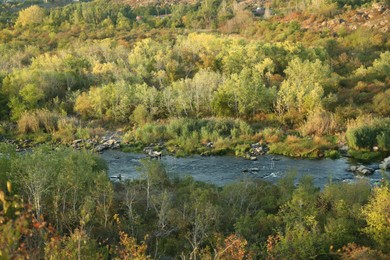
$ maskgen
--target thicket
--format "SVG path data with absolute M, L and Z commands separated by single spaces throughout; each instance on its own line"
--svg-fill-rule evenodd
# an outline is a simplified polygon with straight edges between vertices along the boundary
M 218 119 L 214 118 L 204 119 L 195 119 L 179 118 L 172 119 L 168 122 L 163 124 L 148 123 L 134 130 L 127 132 L 123 140 L 132 146 L 137 146 L 138 143 L 142 143 L 143 145 L 156 144 L 157 147 L 160 144 L 164 144 L 168 150 L 179 155 L 195 153 L 206 155 L 232 153 L 236 147 L 241 144 L 246 144 L 249 149 L 249 144 L 254 141 L 253 136 L 254 132 L 250 125 L 243 120 L 235 119 Z
M 362 181 L 353 184 L 341 183 L 330 183 L 321 191 L 313 185 L 311 176 L 302 177 L 296 187 L 294 175 L 287 175 L 275 185 L 264 181 L 249 179 L 221 187 L 195 181 L 190 178 L 173 178 L 160 162 L 152 160 L 142 161 L 139 168 L 141 179 L 132 181 L 126 180 L 114 184 L 108 179 L 105 166 L 98 157 L 86 151 L 75 151 L 69 148 L 40 147 L 30 152 L 16 154 L 13 147 L 2 144 L 0 148 L 0 251 L 4 257 L 60 258 L 64 257 L 85 258 L 96 257 L 100 259 L 123 258 L 134 258 L 141 259 L 184 256 L 202 259 L 215 257 L 221 259 L 254 259 L 271 257 L 308 258 L 319 256 L 335 258 L 347 258 L 354 254 L 364 258 L 387 259 L 390 252 L 389 243 L 389 189 L 387 180 L 379 187 L 371 188 L 369 183 Z
M 388 151 L 390 148 L 390 118 L 384 119 L 376 119 L 372 120 L 368 124 L 364 124 L 360 123 L 352 125 L 347 129 L 346 135 L 349 145 L 353 148 L 357 150 L 361 149 L 372 150 L 376 147 L 384 151 Z

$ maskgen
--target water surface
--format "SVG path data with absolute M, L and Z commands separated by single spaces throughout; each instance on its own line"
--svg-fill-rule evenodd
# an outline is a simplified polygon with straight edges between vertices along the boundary
M 221 186 L 248 178 L 252 178 L 261 179 L 275 183 L 278 180 L 290 172 L 296 172 L 298 178 L 304 175 L 313 175 L 314 183 L 317 187 L 322 187 L 331 181 L 336 182 L 344 181 L 351 182 L 364 178 L 372 182 L 378 181 L 383 177 L 378 171 L 368 178 L 364 177 L 358 177 L 346 170 L 352 163 L 347 158 L 343 158 L 335 160 L 329 159 L 296 159 L 282 156 L 270 155 L 259 156 L 257 161 L 251 161 L 232 156 L 215 156 L 205 157 L 194 155 L 194 156 L 182 158 L 177 158 L 173 156 L 163 156 L 161 161 L 165 166 L 170 176 L 182 178 L 189 175 L 196 180 L 215 184 Z M 106 160 L 108 164 L 110 177 L 121 175 L 123 179 L 136 179 L 141 177 L 140 173 L 137 169 L 141 165 L 140 160 L 147 157 L 146 155 L 134 153 L 126 153 L 115 150 L 110 150 L 102 153 L 102 158 Z M 278 160 L 273 162 L 272 158 Z

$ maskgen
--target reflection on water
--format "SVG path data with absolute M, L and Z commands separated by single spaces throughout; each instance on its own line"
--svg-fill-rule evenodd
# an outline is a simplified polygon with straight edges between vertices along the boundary
M 321 187 L 330 182 L 339 182 L 341 181 L 352 182 L 364 177 L 356 177 L 351 173 L 345 170 L 350 165 L 347 159 L 343 158 L 335 160 L 327 159 L 316 160 L 302 159 L 297 159 L 280 156 L 270 155 L 259 157 L 257 161 L 251 161 L 231 156 L 212 156 L 208 157 L 194 156 L 183 158 L 178 158 L 171 156 L 164 156 L 161 161 L 165 165 L 168 172 L 172 177 L 184 177 L 190 175 L 196 180 L 215 184 L 220 186 L 247 178 L 252 178 L 263 179 L 274 183 L 285 175 L 290 172 L 296 172 L 298 178 L 304 175 L 312 175 L 316 186 Z M 103 153 L 101 157 L 108 162 L 110 176 L 116 176 L 121 175 L 122 179 L 133 179 L 140 178 L 140 173 L 136 170 L 140 165 L 140 159 L 147 157 L 143 154 L 127 153 L 111 150 Z M 372 182 L 379 181 L 382 177 L 378 170 L 368 179 Z

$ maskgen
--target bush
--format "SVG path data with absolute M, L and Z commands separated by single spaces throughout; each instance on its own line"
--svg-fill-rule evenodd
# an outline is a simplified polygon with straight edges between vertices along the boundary
M 312 113 L 310 113 L 307 119 L 303 125 L 299 129 L 301 134 L 305 136 L 317 136 L 330 135 L 335 133 L 337 129 L 337 126 L 336 121 L 333 114 L 325 111 L 323 110 L 319 110 L 321 111 L 316 111 Z
M 250 148 L 250 146 L 246 144 L 241 144 L 243 145 L 237 145 L 235 148 L 235 155 L 238 156 L 244 156 L 249 152 Z
M 78 121 L 74 118 L 60 118 L 58 122 L 58 129 L 54 134 L 54 138 L 58 140 L 61 140 L 62 143 L 68 143 L 74 140 L 76 132 L 77 132 Z
M 284 135 L 284 133 L 281 129 L 271 128 L 265 128 L 261 133 L 262 138 L 267 142 L 270 143 L 274 143 L 279 142 L 283 139 Z
M 330 151 L 325 151 L 325 157 L 333 159 L 339 159 L 341 156 L 339 151 L 335 150 L 328 150 Z
M 39 120 L 34 112 L 27 112 L 27 111 L 23 113 L 17 123 L 18 131 L 18 132 L 22 134 L 35 133 L 40 129 L 39 126 Z
M 36 112 L 35 113 L 39 121 L 40 127 L 41 128 L 42 128 L 48 133 L 52 133 L 56 130 L 58 122 L 59 116 L 57 113 L 51 112 L 46 109 L 39 109 L 41 110 L 36 110 Z
M 18 18 L 15 25 L 18 26 L 34 25 L 42 23 L 45 15 L 45 10 L 37 5 L 34 5 L 20 11 L 19 14 Z
M 379 119 L 371 120 L 370 124 L 364 123 L 358 123 L 350 124 L 346 133 L 346 137 L 349 145 L 352 149 L 358 150 L 360 149 L 371 150 L 374 146 L 378 146 L 382 150 L 386 151 L 390 149 L 390 119 L 388 118 L 383 120 Z
M 390 89 L 389 89 L 384 92 L 382 92 L 373 97 L 373 106 L 375 111 L 380 114 L 384 116 L 390 116 Z
M 6 123 L 0 122 L 0 135 L 5 135 L 7 131 L 7 127 Z
M 390 129 L 388 128 L 386 129 L 384 129 L 384 131 L 376 137 L 379 149 L 386 151 L 389 151 L 390 149 Z
M 167 124 L 156 124 L 148 123 L 138 128 L 134 131 L 126 133 L 124 139 L 128 141 L 135 141 L 147 144 L 163 141 L 167 141 L 166 145 L 172 148 L 166 147 L 172 151 L 177 151 L 177 146 L 186 154 L 202 152 L 202 147 L 209 142 L 213 142 L 214 144 L 213 152 L 219 149 L 219 153 L 225 153 L 238 143 L 241 143 L 253 134 L 253 131 L 250 125 L 241 120 L 225 119 L 195 119 L 180 118 L 170 120 Z
M 133 112 L 132 117 L 132 118 L 134 121 L 138 126 L 142 126 L 145 124 L 150 121 L 150 116 L 147 110 L 144 105 L 138 105 Z
M 53 133 L 57 128 L 58 120 L 59 116 L 57 113 L 51 112 L 45 109 L 38 110 L 32 111 L 27 111 L 23 113 L 17 123 L 19 133 L 24 134 L 32 133 L 36 133 L 41 130 L 47 133 Z
M 135 131 L 135 139 L 140 141 L 143 143 L 148 144 L 162 141 L 167 140 L 167 131 L 165 126 L 163 125 L 157 125 L 149 123 L 148 123 L 143 126 L 139 128 Z
M 368 162 L 376 160 L 382 157 L 382 153 L 378 152 L 362 151 L 350 150 L 349 153 L 353 158 L 364 161 Z

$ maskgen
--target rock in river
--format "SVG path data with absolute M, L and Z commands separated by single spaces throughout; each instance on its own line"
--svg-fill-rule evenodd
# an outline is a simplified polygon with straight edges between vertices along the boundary
M 372 175 L 375 171 L 375 169 L 361 165 L 357 166 L 350 166 L 348 170 L 349 171 L 354 173 L 355 174 L 367 176 Z

